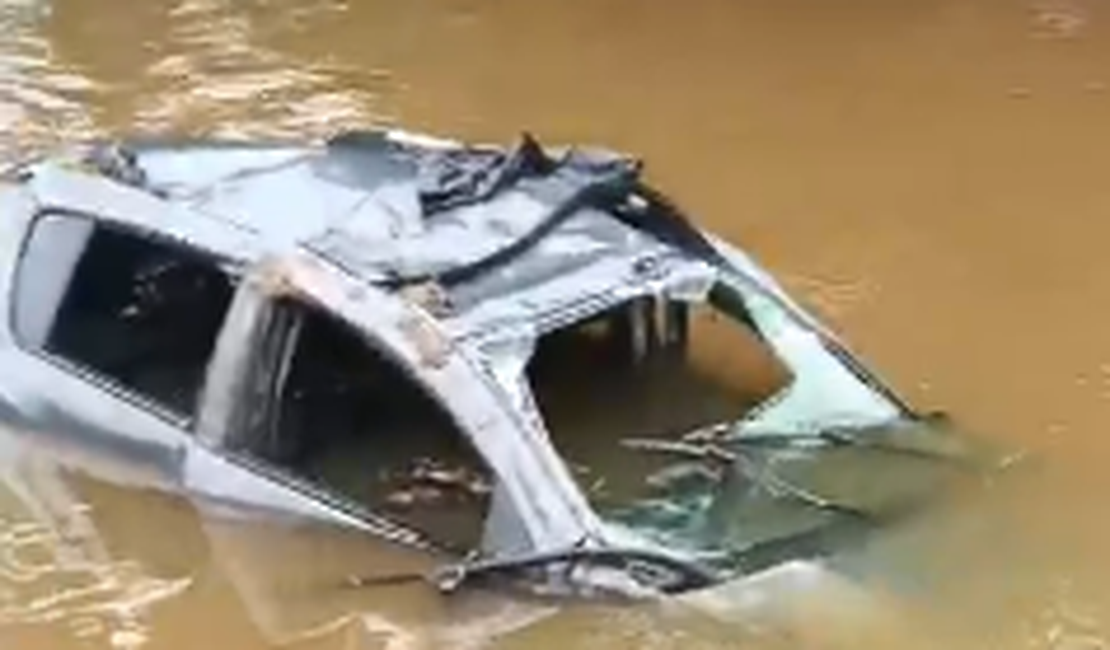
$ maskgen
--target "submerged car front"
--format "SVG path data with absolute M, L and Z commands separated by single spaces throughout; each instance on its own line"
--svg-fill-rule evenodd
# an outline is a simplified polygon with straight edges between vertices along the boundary
M 830 555 L 918 511 L 967 479 L 974 481 L 1006 461 L 981 441 L 960 434 L 945 415 L 917 413 L 859 361 L 842 343 L 745 254 L 713 236 L 703 235 L 721 255 L 715 261 L 651 239 L 600 259 L 575 279 L 563 274 L 526 300 L 508 296 L 465 313 L 454 325 L 466 337 L 481 339 L 515 405 L 541 426 L 578 479 L 579 486 L 605 525 L 604 539 L 584 541 L 580 552 L 547 554 L 551 563 L 573 560 L 624 567 L 642 583 L 672 592 L 708 587 L 796 560 Z

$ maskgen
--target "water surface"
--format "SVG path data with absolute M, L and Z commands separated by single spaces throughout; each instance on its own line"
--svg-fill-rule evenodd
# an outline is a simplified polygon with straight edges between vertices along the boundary
M 579 606 L 560 609 L 481 595 L 446 602 L 418 585 L 364 593 L 336 587 L 353 566 L 419 566 L 420 559 L 338 532 L 213 522 L 182 501 L 137 487 L 106 483 L 57 466 L 58 450 L 5 441 L 0 455 L 0 646 L 16 648 L 399 648 L 488 644 L 501 648 L 698 648 L 1104 648 L 1110 641 L 1110 527 L 1104 522 L 1110 406 L 1110 337 L 1107 333 L 1110 136 L 1110 8 L 1097 0 L 849 0 L 835 4 L 808 0 L 535 0 L 389 0 L 296 2 L 292 0 L 0 0 L 0 156 L 42 151 L 72 138 L 111 134 L 321 136 L 346 127 L 388 124 L 482 140 L 509 141 L 526 128 L 545 140 L 601 143 L 642 154 L 652 178 L 686 205 L 699 221 L 746 245 L 917 405 L 947 409 L 972 430 L 1035 451 L 1039 463 L 1006 486 L 959 501 L 925 522 L 864 549 L 864 583 L 844 585 L 831 578 L 802 579 L 725 618 L 674 610 Z

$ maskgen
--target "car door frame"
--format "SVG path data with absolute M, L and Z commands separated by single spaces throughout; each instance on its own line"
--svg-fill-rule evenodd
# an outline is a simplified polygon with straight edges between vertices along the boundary
M 104 218 L 100 215 L 79 209 L 38 205 L 28 188 L 20 187 L 0 196 L 0 207 L 6 214 L 0 232 L 0 308 L 5 314 L 0 329 L 0 364 L 11 379 L 0 383 L 0 416 L 26 433 L 50 436 L 149 468 L 155 467 L 160 478 L 154 487 L 164 488 L 180 474 L 181 463 L 193 435 L 189 417 L 179 415 L 156 401 L 96 370 L 23 341 L 15 326 L 17 298 L 28 243 L 40 219 L 47 215 L 59 215 L 91 221 L 96 227 L 109 227 L 146 239 L 165 239 L 148 229 Z M 185 242 L 173 240 L 168 244 L 201 254 L 219 266 L 222 259 L 210 251 Z M 135 475 L 150 477 L 149 471 L 138 471 Z M 113 477 L 123 482 L 129 482 L 126 477 Z
M 515 407 L 511 395 L 500 385 L 491 364 L 471 349 L 456 345 L 441 325 L 426 310 L 395 293 L 383 290 L 339 270 L 304 252 L 296 251 L 280 256 L 268 256 L 244 272 L 210 367 L 197 420 L 198 441 L 231 462 L 266 465 L 259 460 L 242 457 L 229 443 L 243 408 L 239 401 L 249 376 L 251 341 L 257 341 L 266 322 L 266 307 L 288 297 L 313 303 L 345 322 L 378 351 L 386 355 L 436 400 L 487 463 L 496 483 L 489 522 L 496 519 L 496 540 L 483 544 L 483 550 L 496 553 L 561 547 L 602 536 L 603 525 L 586 501 L 565 464 L 544 432 Z M 307 495 L 330 513 L 329 518 L 355 517 L 369 530 L 412 536 L 413 532 L 373 513 L 351 507 L 348 499 L 330 500 L 323 491 L 274 466 L 266 473 L 300 495 Z

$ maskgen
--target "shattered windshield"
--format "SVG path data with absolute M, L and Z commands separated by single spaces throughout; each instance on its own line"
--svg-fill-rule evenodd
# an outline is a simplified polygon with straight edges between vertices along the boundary
M 702 301 L 643 297 L 540 338 L 525 371 L 536 403 L 553 439 L 593 506 L 612 525 L 730 571 L 757 568 L 736 563 L 775 562 L 823 540 L 911 510 L 964 471 L 962 441 L 948 434 L 940 420 L 919 419 L 904 410 L 817 334 L 801 326 L 769 298 L 719 281 Z
M 641 439 L 678 440 L 685 434 L 712 424 L 735 422 L 790 383 L 790 370 L 747 328 L 739 326 L 708 304 L 636 298 L 574 325 L 540 337 L 526 369 L 535 400 L 558 448 L 596 505 L 609 507 L 649 495 L 654 473 L 667 464 L 668 459 L 634 449 L 629 442 Z M 705 345 L 689 345 L 692 339 L 704 341 Z

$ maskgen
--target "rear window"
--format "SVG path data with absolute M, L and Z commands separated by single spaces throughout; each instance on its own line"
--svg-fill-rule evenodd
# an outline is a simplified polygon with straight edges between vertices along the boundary
M 49 212 L 36 220 L 20 261 L 14 293 L 13 326 L 20 345 L 86 371 L 90 378 L 126 388 L 176 415 L 191 419 L 207 365 L 233 294 L 232 279 L 221 270 L 216 259 L 196 251 L 122 229 L 110 227 L 83 216 Z

